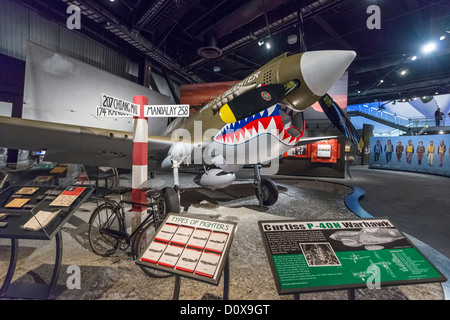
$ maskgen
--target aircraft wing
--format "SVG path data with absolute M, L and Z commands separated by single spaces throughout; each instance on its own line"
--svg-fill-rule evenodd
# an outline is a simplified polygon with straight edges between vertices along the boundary
M 0 147 L 13 149 L 37 151 L 46 150 L 45 160 L 63 163 L 76 163 L 88 165 L 132 169 L 132 155 L 133 137 L 131 132 L 118 131 L 48 122 L 7 117 L 0 117 Z M 149 136 L 149 170 L 155 170 L 166 156 L 173 143 L 169 138 L 154 136 Z

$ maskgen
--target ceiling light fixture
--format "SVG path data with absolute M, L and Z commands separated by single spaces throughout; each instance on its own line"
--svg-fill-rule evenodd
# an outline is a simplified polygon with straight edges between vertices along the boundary
M 293 35 L 289 35 L 287 39 L 288 44 L 292 45 L 297 43 L 298 39 L 298 36 L 295 34 L 291 34 Z
M 436 43 L 432 42 L 430 43 L 429 43 L 423 47 L 423 52 L 426 53 L 430 53 L 437 49 Z
M 440 37 L 440 41 L 442 41 L 446 39 L 446 36 L 444 35 Z
M 413 61 L 417 60 L 419 58 L 416 56 L 412 56 L 411 59 Z

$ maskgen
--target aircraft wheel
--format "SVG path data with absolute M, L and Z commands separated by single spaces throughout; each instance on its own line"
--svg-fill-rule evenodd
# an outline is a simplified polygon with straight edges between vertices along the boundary
M 174 188 L 167 187 L 169 188 L 165 188 L 162 190 L 164 195 L 165 200 L 166 214 L 169 213 L 180 213 L 180 201 L 177 193 Z
M 267 206 L 271 206 L 277 202 L 279 193 L 276 185 L 272 180 L 268 179 L 261 179 L 261 193 L 263 205 Z M 258 194 L 258 190 L 256 188 L 256 194 L 257 198 L 259 198 Z

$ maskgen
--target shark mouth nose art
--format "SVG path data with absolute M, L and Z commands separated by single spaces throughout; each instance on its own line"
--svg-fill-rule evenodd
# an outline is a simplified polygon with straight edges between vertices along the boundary
M 225 125 L 217 134 L 214 138 L 214 141 L 227 145 L 236 145 L 245 143 L 264 134 L 268 134 L 275 137 L 283 144 L 287 146 L 294 146 L 300 139 L 303 135 L 301 130 L 292 125 L 293 119 L 299 112 L 288 107 L 278 104 L 243 120 Z

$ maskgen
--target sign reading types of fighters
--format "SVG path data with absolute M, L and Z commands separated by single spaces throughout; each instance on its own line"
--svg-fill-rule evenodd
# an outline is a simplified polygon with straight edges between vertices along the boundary
M 200 169 L 203 173 L 194 180 L 203 186 L 212 189 L 224 188 L 235 182 L 235 173 L 246 165 L 255 165 L 255 184 L 259 201 L 265 205 L 272 205 L 277 201 L 278 193 L 276 185 L 268 179 L 261 179 L 259 173 L 259 165 L 276 159 L 298 143 L 303 134 L 305 127 L 298 119 L 298 115 L 318 101 L 325 102 L 327 93 L 334 84 L 344 73 L 355 58 L 357 53 L 351 51 L 313 51 L 297 54 L 286 53 L 274 59 L 216 98 L 190 117 L 176 117 L 161 134 L 148 137 L 148 169 L 154 171 L 171 167 L 175 169 L 177 163 Z M 23 119 L 0 117 L 0 147 L 28 150 L 47 150 L 45 161 L 74 163 L 121 168 L 132 168 L 132 143 L 130 132 L 125 132 Z M 354 142 L 359 140 L 356 132 L 336 105 L 322 107 L 332 122 L 338 127 L 349 132 L 344 135 Z M 162 120 L 150 118 L 149 123 Z M 260 96 L 250 100 L 251 95 Z M 30 134 L 37 139 L 29 139 Z

